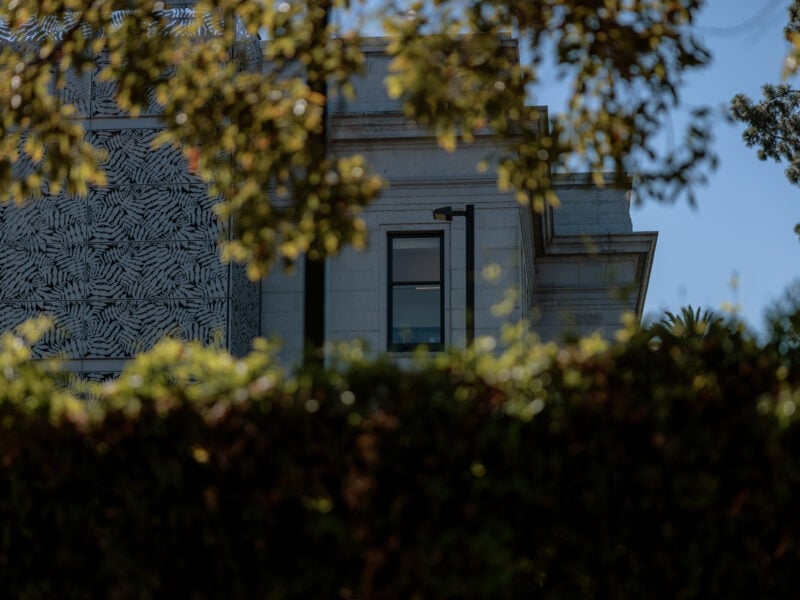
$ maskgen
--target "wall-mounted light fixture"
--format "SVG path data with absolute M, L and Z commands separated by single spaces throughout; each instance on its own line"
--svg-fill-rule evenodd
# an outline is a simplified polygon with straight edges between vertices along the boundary
M 474 205 L 468 203 L 463 210 L 455 210 L 450 206 L 437 208 L 433 212 L 434 220 L 451 222 L 454 217 L 465 217 L 466 231 L 466 326 L 466 337 L 468 347 L 474 342 L 475 322 L 474 257 L 475 252 L 474 245 Z

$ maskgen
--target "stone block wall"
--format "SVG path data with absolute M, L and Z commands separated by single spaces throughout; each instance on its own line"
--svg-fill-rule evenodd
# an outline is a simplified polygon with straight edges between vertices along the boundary
M 612 181 L 608 180 L 605 187 L 600 187 L 593 184 L 589 174 L 570 174 L 556 178 L 556 190 L 561 204 L 552 210 L 553 234 L 558 235 L 583 235 L 617 233 L 628 233 L 632 231 L 629 201 L 629 189 L 613 185 Z

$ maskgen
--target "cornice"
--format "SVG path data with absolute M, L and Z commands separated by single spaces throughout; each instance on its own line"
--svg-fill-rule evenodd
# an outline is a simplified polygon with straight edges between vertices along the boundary
M 556 235 L 553 226 L 553 208 L 548 206 L 544 212 L 538 212 L 530 205 L 533 226 L 534 256 L 540 260 L 574 257 L 583 259 L 598 258 L 633 258 L 636 264 L 634 284 L 637 288 L 636 309 L 637 319 L 642 317 L 659 232 L 642 232 L 568 235 Z M 556 174 L 553 181 L 556 187 L 566 185 L 595 186 L 596 176 L 590 173 Z M 620 184 L 618 178 L 613 174 L 604 173 L 602 177 L 609 187 Z

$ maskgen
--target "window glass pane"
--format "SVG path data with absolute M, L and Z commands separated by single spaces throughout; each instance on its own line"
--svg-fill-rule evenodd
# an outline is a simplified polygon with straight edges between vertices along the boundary
M 395 286 L 392 293 L 393 312 L 392 317 L 392 343 L 397 344 L 441 344 L 441 297 L 439 285 L 427 285 L 409 286 Z
M 392 277 L 394 282 L 426 281 L 435 282 L 440 281 L 440 237 L 401 238 L 403 237 L 392 238 Z

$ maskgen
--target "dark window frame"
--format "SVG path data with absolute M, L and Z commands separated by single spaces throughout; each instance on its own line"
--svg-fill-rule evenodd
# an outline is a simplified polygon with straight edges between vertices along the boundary
M 415 231 L 387 232 L 387 260 L 388 264 L 387 275 L 387 350 L 391 352 L 410 352 L 421 346 L 425 346 L 432 350 L 443 350 L 445 343 L 445 281 L 444 258 L 444 230 L 434 230 L 432 231 Z M 394 290 L 395 286 L 420 285 L 435 285 L 439 285 L 439 343 L 410 343 L 395 341 L 393 337 L 394 297 Z M 424 238 L 433 238 L 438 240 L 439 248 L 439 281 L 428 280 L 393 282 L 393 273 L 394 239 L 422 239 Z

